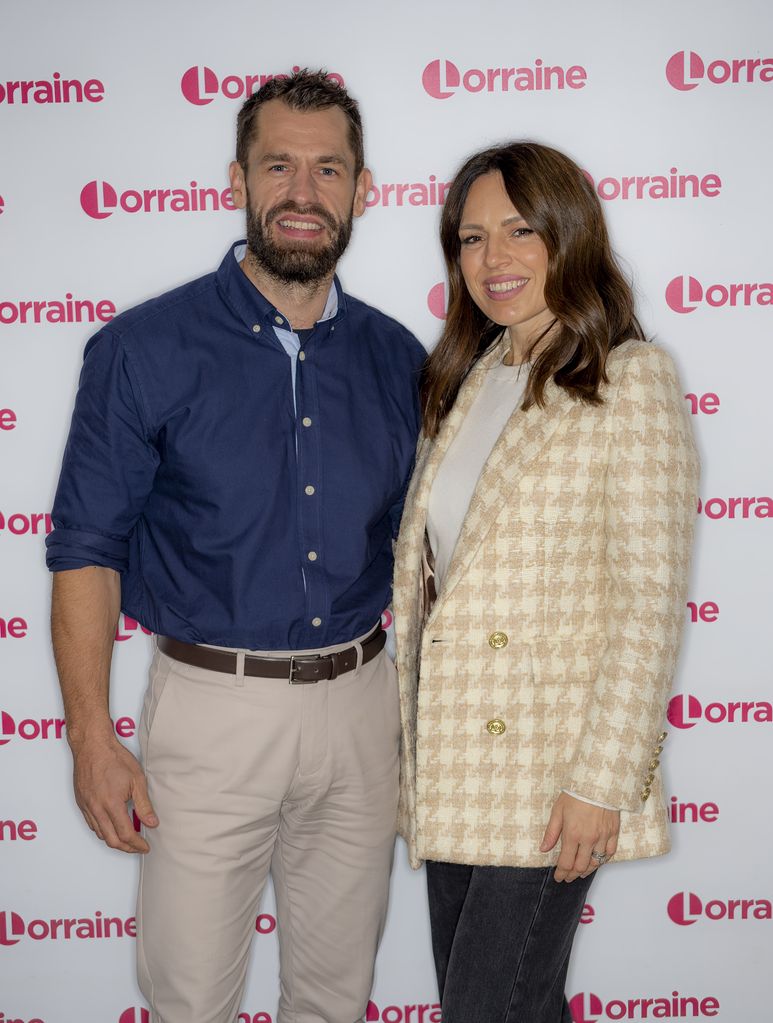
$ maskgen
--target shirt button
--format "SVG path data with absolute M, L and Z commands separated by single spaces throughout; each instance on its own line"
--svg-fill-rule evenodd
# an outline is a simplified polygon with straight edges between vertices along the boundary
M 312 562 L 317 560 L 318 556 L 317 552 L 313 551 L 309 551 L 307 555 L 309 561 L 313 561 Z
M 509 640 L 507 634 L 501 631 L 495 631 L 489 636 L 488 641 L 489 644 L 492 649 L 502 649 L 507 646 Z
M 311 485 L 307 485 L 305 488 L 305 494 L 309 496 L 312 496 L 315 492 L 315 488 Z
M 261 331 L 261 326 L 258 324 L 254 324 L 252 328 L 253 332 L 258 333 Z
M 275 323 L 279 325 L 282 325 L 284 321 L 283 320 L 281 316 L 275 316 Z
M 486 728 L 489 734 L 497 736 L 503 734 L 506 730 L 506 723 L 501 719 L 493 719 L 487 723 Z
M 331 329 L 331 333 L 335 331 L 335 326 L 331 326 L 330 331 Z
M 298 354 L 298 359 L 301 361 L 305 361 L 306 356 L 305 352 L 301 350 Z
M 311 622 L 311 623 L 314 627 L 318 627 L 321 626 L 322 622 L 321 618 L 317 617 L 314 617 Z
M 312 425 L 312 421 L 310 417 L 305 417 L 302 419 L 302 423 L 304 427 L 309 427 Z

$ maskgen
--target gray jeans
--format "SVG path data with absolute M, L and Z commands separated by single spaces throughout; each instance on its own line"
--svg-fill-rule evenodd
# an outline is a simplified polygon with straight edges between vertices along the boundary
M 565 981 L 572 944 L 588 891 L 596 872 L 567 884 L 553 881 L 554 868 L 489 867 L 427 862 L 427 873 L 432 942 L 444 1023 L 573 1023 L 564 992 Z

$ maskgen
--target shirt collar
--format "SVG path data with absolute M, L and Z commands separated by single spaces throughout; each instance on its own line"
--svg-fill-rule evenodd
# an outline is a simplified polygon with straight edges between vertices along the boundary
M 240 265 L 246 251 L 246 242 L 242 240 L 234 244 L 224 258 L 217 272 L 217 284 L 224 298 L 251 331 L 258 333 L 267 326 L 290 329 L 286 316 L 281 310 L 271 304 L 246 275 Z M 326 303 L 319 323 L 336 321 L 344 315 L 346 306 L 345 298 L 338 278 L 335 276 L 327 297 Z

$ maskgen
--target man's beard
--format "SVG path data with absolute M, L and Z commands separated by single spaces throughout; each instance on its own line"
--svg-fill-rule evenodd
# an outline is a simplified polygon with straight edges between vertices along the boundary
M 333 272 L 351 237 L 353 217 L 351 211 L 347 221 L 338 221 L 323 207 L 313 204 L 300 207 L 289 201 L 274 206 L 264 216 L 261 210 L 254 210 L 248 193 L 246 211 L 246 231 L 248 252 L 262 270 L 282 283 L 311 284 L 327 277 Z M 296 216 L 313 215 L 324 223 L 329 231 L 332 240 L 324 247 L 291 240 L 278 244 L 273 241 L 269 233 L 270 226 L 283 215 L 290 213 Z

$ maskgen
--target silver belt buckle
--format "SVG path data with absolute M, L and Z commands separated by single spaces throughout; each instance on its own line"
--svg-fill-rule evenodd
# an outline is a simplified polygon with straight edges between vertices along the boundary
M 300 685 L 315 684 L 322 679 L 303 680 L 295 678 L 295 672 L 298 664 L 320 660 L 323 655 L 313 655 L 299 656 L 291 655 L 290 659 L 289 682 L 290 685 Z

